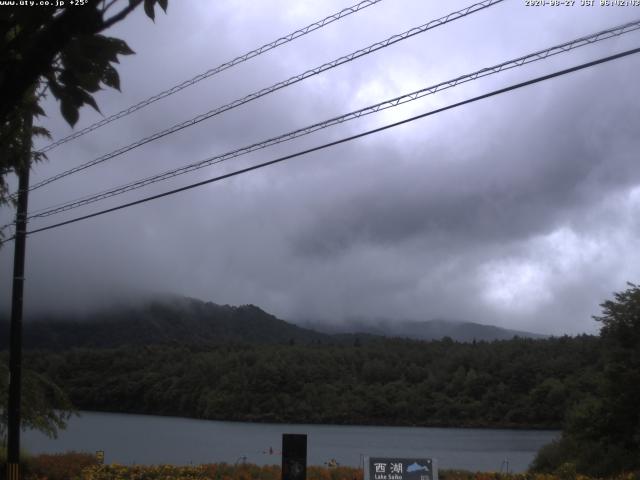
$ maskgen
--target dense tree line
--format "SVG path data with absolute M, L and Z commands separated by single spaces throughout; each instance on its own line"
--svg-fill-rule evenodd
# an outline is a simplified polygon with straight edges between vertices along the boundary
M 24 363 L 48 376 L 66 391 L 77 409 L 186 416 L 198 418 L 255 421 L 452 426 L 533 427 L 560 427 L 567 409 L 598 388 L 596 380 L 602 364 L 598 337 L 582 336 L 575 338 L 564 337 L 542 340 L 516 339 L 508 341 L 459 343 L 449 340 L 423 342 L 395 339 L 381 339 L 361 342 L 357 339 L 351 344 L 273 345 L 147 346 L 97 350 L 79 349 L 60 352 L 32 352 Z

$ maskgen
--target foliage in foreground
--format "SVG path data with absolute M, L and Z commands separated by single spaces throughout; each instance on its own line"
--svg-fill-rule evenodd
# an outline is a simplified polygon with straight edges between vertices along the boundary
M 55 439 L 59 430 L 63 430 L 66 426 L 66 422 L 75 411 L 64 391 L 47 377 L 26 368 L 23 372 L 21 393 L 22 399 L 22 428 L 36 429 Z M 9 371 L 2 355 L 0 357 L 0 442 L 4 442 L 6 438 L 8 421 L 8 403 Z
M 110 480 L 121 479 L 160 480 L 187 479 L 200 480 L 209 479 L 224 480 L 228 479 L 247 480 L 281 480 L 281 470 L 279 466 L 259 466 L 248 464 L 235 466 L 223 463 L 194 466 L 175 466 L 169 465 L 147 466 L 134 466 L 106 465 L 86 469 L 83 473 L 82 480 Z M 311 466 L 307 470 L 307 480 L 362 480 L 362 472 L 358 469 L 348 467 L 328 468 Z
M 594 476 L 609 476 L 621 471 L 640 471 L 640 382 L 640 287 L 630 283 L 628 289 L 615 295 L 615 300 L 609 300 L 601 304 L 603 316 L 593 318 L 602 323 L 601 344 L 603 367 L 596 382 L 597 388 L 591 395 L 587 395 L 569 410 L 561 438 L 541 449 L 533 463 L 532 470 L 540 472 L 551 472 L 563 469 L 569 472 L 577 472 Z
M 142 3 L 148 18 L 154 19 L 156 3 L 166 12 L 168 0 L 115 0 L 108 2 L 96 0 L 84 0 L 76 3 L 82 8 L 75 8 L 67 2 L 47 2 L 47 8 L 27 8 L 7 5 L 0 10 L 0 90 L 2 97 L 0 104 L 0 206 L 16 201 L 9 194 L 7 176 L 13 172 L 18 173 L 24 166 L 46 158 L 46 154 L 33 149 L 33 139 L 38 136 L 51 137 L 46 129 L 33 123 L 36 118 L 45 115 L 44 100 L 49 93 L 59 101 L 62 116 L 72 126 L 78 121 L 80 107 L 88 105 L 99 111 L 93 95 L 104 86 L 120 90 L 119 76 L 115 67 L 118 62 L 118 55 L 126 55 L 134 53 L 124 41 L 100 34 L 124 19 Z M 4 226 L 0 231 L 0 239 L 3 238 Z
M 63 454 L 43 454 L 27 458 L 25 465 L 25 469 L 27 473 L 25 480 L 69 480 L 85 478 L 83 475 L 83 470 L 98 465 L 97 459 L 93 454 L 77 452 L 68 452 Z
M 192 466 L 155 465 L 149 466 L 97 465 L 94 455 L 83 453 L 71 452 L 66 454 L 48 455 L 39 455 L 28 460 L 26 480 L 200 480 L 281 480 L 281 471 L 278 465 L 260 466 L 250 464 L 234 465 L 223 463 Z M 440 470 L 439 475 L 440 480 L 591 480 L 591 477 L 576 474 L 565 469 L 552 474 L 503 474 L 495 472 L 474 472 L 455 470 Z M 307 470 L 307 480 L 363 480 L 362 472 L 359 468 L 345 467 L 330 468 L 311 466 Z M 640 480 L 640 471 L 609 477 L 609 480 Z

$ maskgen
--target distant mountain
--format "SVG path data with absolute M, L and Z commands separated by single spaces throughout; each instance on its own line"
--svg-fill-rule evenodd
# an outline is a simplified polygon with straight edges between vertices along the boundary
M 507 340 L 511 339 L 515 336 L 536 339 L 548 338 L 548 336 L 524 331 L 512 330 L 490 325 L 485 325 L 476 323 L 444 320 L 416 321 L 402 321 L 382 320 L 368 321 L 364 319 L 352 319 L 338 324 L 313 321 L 307 322 L 299 322 L 298 324 L 306 328 L 329 334 L 342 334 L 349 333 L 368 334 L 389 337 L 399 337 L 420 340 L 439 340 L 445 337 L 449 337 L 455 341 L 461 342 Z
M 41 315 L 26 319 L 23 328 L 25 348 L 59 350 L 77 347 L 94 348 L 110 348 L 127 345 L 134 346 L 161 344 L 283 344 L 287 343 L 308 344 L 319 343 L 350 344 L 374 341 L 380 337 L 400 337 L 418 340 L 439 340 L 446 336 L 458 342 L 507 340 L 517 336 L 525 338 L 546 338 L 542 335 L 474 323 L 437 320 L 423 322 L 380 320 L 374 322 L 357 319 L 335 324 L 312 322 L 293 324 L 280 319 L 253 305 L 233 306 L 216 304 L 186 297 L 168 296 L 132 305 L 114 307 L 91 314 L 77 315 Z M 9 322 L 5 318 L 0 323 L 0 341 L 0 350 L 7 350 L 9 342 Z
M 137 306 L 116 307 L 90 315 L 63 316 L 59 315 L 43 315 L 28 319 L 23 326 L 24 344 L 26 348 L 49 349 L 56 350 L 76 347 L 107 348 L 125 345 L 144 345 L 173 343 L 192 344 L 215 343 L 259 343 L 264 344 L 293 343 L 309 343 L 328 341 L 329 335 L 303 328 L 281 320 L 253 305 L 235 306 L 223 305 L 182 297 L 174 297 L 144 302 Z M 0 328 L 8 334 L 0 336 L 0 349 L 7 349 L 9 340 L 7 319 L 0 323 Z

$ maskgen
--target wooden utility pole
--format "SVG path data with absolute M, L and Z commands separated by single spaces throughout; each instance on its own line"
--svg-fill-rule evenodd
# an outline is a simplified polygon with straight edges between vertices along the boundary
M 7 465 L 7 480 L 20 480 L 22 476 L 20 461 L 21 394 L 22 374 L 22 324 L 25 256 L 30 164 L 31 156 L 31 142 L 32 118 L 30 112 L 25 114 L 23 137 L 24 157 L 18 172 L 19 181 L 15 229 L 13 277 L 10 334 L 8 420 Z

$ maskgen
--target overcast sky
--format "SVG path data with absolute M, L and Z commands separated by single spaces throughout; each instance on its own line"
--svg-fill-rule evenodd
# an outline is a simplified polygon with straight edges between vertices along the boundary
M 285 163 L 121 211 L 28 237 L 25 310 L 80 310 L 150 293 L 175 293 L 223 304 L 255 304 L 286 320 L 310 319 L 337 322 L 350 317 L 426 320 L 435 318 L 456 319 L 553 334 L 595 332 L 600 303 L 639 277 L 640 191 L 640 97 L 638 93 L 640 54 L 449 111 Z M 594 7 L 526 7 L 524 0 L 508 1 L 412 38 L 238 108 L 32 193 L 29 205 L 32 211 L 180 166 L 640 17 L 640 7 Z M 122 93 L 104 90 L 96 98 L 105 116 L 352 4 L 347 1 L 270 0 L 248 1 L 171 0 L 167 15 L 159 14 L 154 24 L 139 10 L 108 33 L 126 40 L 137 54 L 120 60 Z M 211 78 L 106 127 L 49 152 L 50 161 L 33 167 L 32 183 L 82 163 L 162 129 L 368 45 L 471 4 L 465 1 L 387 0 Z M 636 32 L 479 80 L 392 109 L 94 205 L 32 223 L 34 228 L 187 184 L 370 129 L 520 81 L 640 45 L 640 33 Z M 2 309 L 8 311 L 13 246 L 0 249 L 0 285 Z M 50 100 L 44 124 L 57 139 L 72 132 Z M 100 119 L 100 114 L 83 109 L 77 129 Z M 0 211 L 2 224 L 11 220 L 11 210 Z

